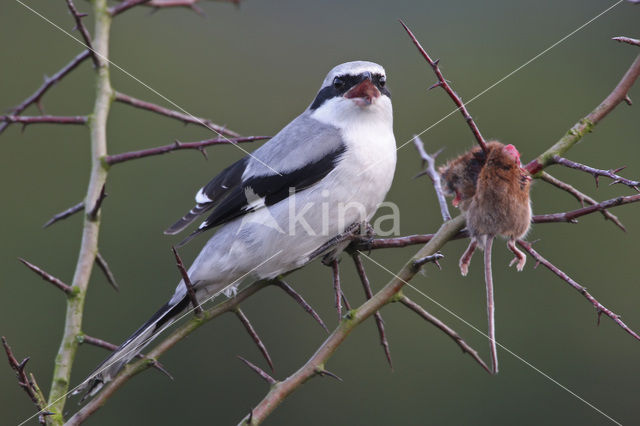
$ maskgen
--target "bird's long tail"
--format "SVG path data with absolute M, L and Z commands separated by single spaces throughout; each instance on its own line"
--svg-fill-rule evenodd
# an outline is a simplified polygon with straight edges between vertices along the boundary
M 114 378 L 122 369 L 128 363 L 135 357 L 162 331 L 178 319 L 179 315 L 189 306 L 189 300 L 187 295 L 176 301 L 173 300 L 168 302 L 163 306 L 146 322 L 136 331 L 116 350 L 99 365 L 74 392 L 74 394 L 84 392 L 83 400 L 98 393 L 103 386 Z

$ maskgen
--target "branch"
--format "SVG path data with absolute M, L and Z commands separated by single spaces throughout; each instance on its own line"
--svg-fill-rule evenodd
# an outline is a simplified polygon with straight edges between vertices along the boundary
M 532 223 L 551 223 L 560 222 L 577 223 L 577 218 L 599 211 L 603 211 L 607 209 L 621 205 L 628 204 L 640 201 L 640 194 L 635 194 L 637 195 L 620 197 L 611 199 L 586 207 L 567 212 L 532 216 Z
M 86 17 L 89 14 L 78 12 L 72 0 L 66 0 L 67 6 L 73 17 L 76 23 L 76 28 L 80 33 L 85 42 L 86 47 L 90 53 L 95 67 L 97 68 L 99 64 L 98 58 L 96 57 L 92 47 L 91 38 L 87 29 L 82 22 L 82 18 Z
M 459 216 L 449 221 L 444 223 L 434 237 L 406 263 L 399 273 L 377 293 L 360 307 L 349 312 L 339 325 L 318 349 L 312 357 L 297 371 L 284 380 L 274 385 L 260 403 L 252 410 L 251 425 L 260 424 L 287 397 L 297 389 L 306 381 L 324 369 L 325 364 L 341 344 L 358 325 L 378 311 L 381 307 L 390 302 L 406 282 L 413 278 L 417 272 L 414 266 L 415 261 L 424 257 L 435 254 L 440 248 L 464 226 L 464 216 Z M 249 417 L 247 416 L 239 423 L 244 425 L 248 424 Z
M 596 169 L 567 159 L 556 155 L 552 157 L 554 162 L 569 168 L 577 169 L 586 173 L 590 173 L 594 176 L 597 188 L 599 181 L 599 176 L 604 176 L 614 180 L 610 185 L 621 183 L 634 189 L 639 192 L 638 186 L 640 185 L 640 182 L 627 179 L 615 174 L 618 172 L 626 167 L 626 166 L 613 170 L 606 170 Z
M 239 137 L 239 134 L 222 126 L 215 124 L 211 120 L 197 117 L 191 115 L 168 109 L 158 105 L 137 99 L 122 93 L 116 91 L 114 101 L 124 103 L 137 108 L 143 109 L 181 121 L 186 124 L 190 123 L 199 125 L 205 127 L 218 133 L 234 137 Z
M 202 308 L 197 299 L 195 293 L 194 289 L 187 271 L 184 266 L 183 262 L 174 246 L 171 247 L 173 253 L 176 260 L 176 264 L 180 272 L 189 298 L 194 309 L 193 309 L 195 316 L 200 316 L 202 312 Z
M 55 413 L 50 419 L 51 424 L 61 425 L 64 421 L 63 415 L 68 393 L 72 367 L 79 343 L 77 337 L 82 334 L 83 309 L 89 281 L 98 249 L 98 240 L 100 225 L 100 218 L 93 218 L 87 213 L 84 217 L 84 223 L 80 248 L 72 282 L 73 296 L 68 298 L 65 319 L 65 325 L 59 349 L 55 359 L 53 377 L 48 402 L 49 409 Z M 111 19 L 107 11 L 107 0 L 94 0 L 95 33 L 93 43 L 96 56 L 100 58 L 96 79 L 95 100 L 90 122 L 91 156 L 91 169 L 86 196 L 84 200 L 85 212 L 91 212 L 99 199 L 107 178 L 107 170 L 100 161 L 107 153 L 107 139 L 106 132 L 108 115 L 113 93 L 110 83 L 108 66 L 109 48 L 109 32 Z
M 562 181 L 543 171 L 539 175 L 540 179 L 567 192 L 575 197 L 582 205 L 584 208 L 585 202 L 591 205 L 599 204 L 596 200 L 581 192 L 572 186 Z M 601 212 L 606 220 L 610 220 L 622 230 L 626 232 L 626 228 L 624 226 L 616 216 L 606 210 L 601 211 Z
M 467 344 L 459 335 L 459 334 L 437 318 L 425 310 L 418 304 L 401 293 L 398 301 L 438 328 L 454 340 L 458 346 L 462 349 L 463 353 L 467 353 L 486 371 L 490 374 L 492 374 L 491 370 L 485 363 L 479 355 L 477 351 Z
M 60 220 L 63 220 L 84 209 L 84 202 L 80 202 L 66 210 L 55 215 L 44 224 L 42 228 L 46 228 Z
M 629 91 L 640 74 L 640 56 L 639 54 L 613 91 L 590 113 L 585 117 L 580 120 L 555 144 L 535 159 L 528 163 L 524 168 L 533 176 L 547 166 L 553 164 L 553 157 L 556 155 L 562 155 L 580 140 L 583 136 L 592 131 L 595 126 L 621 102 L 625 100 L 628 96 Z
M 622 36 L 618 36 L 620 37 L 613 37 L 612 40 L 637 46 L 640 46 L 640 40 Z
M 268 139 L 268 136 L 252 136 L 229 139 L 219 138 L 211 139 L 195 142 L 181 142 L 176 140 L 173 144 L 158 147 L 154 148 L 111 155 L 107 155 L 103 157 L 103 161 L 109 166 L 123 162 L 155 155 L 159 155 L 178 150 L 191 149 L 203 152 L 205 147 L 213 145 L 219 145 L 245 143 Z
M 108 9 L 108 13 L 113 17 L 114 17 L 126 11 L 135 6 L 148 2 L 150 0 L 124 0 L 117 5 Z
M 25 358 L 22 362 L 18 362 L 13 353 L 5 337 L 3 335 L 1 339 L 10 366 L 16 373 L 19 385 L 28 395 L 40 413 L 39 418 L 40 424 L 46 425 L 45 416 L 53 414 L 50 412 L 46 411 L 46 400 L 42 392 L 36 382 L 33 374 L 27 375 L 25 371 L 25 367 L 30 358 L 29 357 Z
M 76 124 L 85 125 L 88 121 L 88 117 L 84 116 L 54 116 L 50 115 L 30 116 L 9 115 L 0 116 L 0 122 L 4 123 L 0 126 L 0 131 L 10 124 L 19 123 L 23 124 L 25 126 L 32 124 L 41 124 L 45 123 L 54 124 Z
M 116 349 L 120 348 L 116 345 L 101 339 L 84 334 L 78 337 L 79 343 L 85 343 L 112 351 L 118 350 Z M 173 376 L 168 372 L 162 364 L 157 361 L 148 358 L 142 352 L 135 356 L 140 359 L 144 359 L 150 361 L 150 366 L 156 369 L 167 376 L 173 381 Z
M 380 339 L 380 343 L 382 346 L 387 360 L 392 370 L 393 370 L 393 365 L 391 357 L 389 344 L 385 332 L 384 323 L 381 314 L 378 310 L 374 315 L 374 316 Z M 367 300 L 371 299 L 373 295 L 370 284 L 360 257 L 357 251 L 351 254 L 357 271 L 364 288 L 365 294 Z
M 31 270 L 37 274 L 46 281 L 48 281 L 69 296 L 72 292 L 72 287 L 50 274 L 38 267 L 34 265 L 22 258 L 17 258 L 21 262 Z
M 584 296 L 596 309 L 598 317 L 598 325 L 600 321 L 600 317 L 603 313 L 610 318 L 624 330 L 636 339 L 640 340 L 640 336 L 632 330 L 621 320 L 619 315 L 616 314 L 604 306 L 593 297 L 584 287 L 579 284 L 533 249 L 530 243 L 522 240 L 517 240 L 518 245 L 528 252 L 537 262 L 543 265 Z
M 456 93 L 444 77 L 438 65 L 439 60 L 432 60 L 428 53 L 423 48 L 412 32 L 401 19 L 400 23 L 408 34 L 414 44 L 418 49 L 421 54 L 431 67 L 436 75 L 438 82 L 431 86 L 430 89 L 439 86 L 443 88 L 453 101 L 460 111 L 471 130 L 479 145 L 485 153 L 487 150 L 486 143 L 480 132 L 478 127 L 471 116 L 462 100 Z
M 414 144 L 418 152 L 422 159 L 423 165 L 427 164 L 427 168 L 417 176 L 428 175 L 432 182 L 435 190 L 437 199 L 440 206 L 441 214 L 442 217 L 445 222 L 451 219 L 451 218 L 446 199 L 443 192 L 441 182 L 440 175 L 435 168 L 435 160 L 442 151 L 442 149 L 438 151 L 433 155 L 429 155 L 424 148 L 424 144 L 418 135 L 414 135 Z
M 42 112 L 42 108 L 40 102 L 43 96 L 52 86 L 58 82 L 73 70 L 80 64 L 89 57 L 91 52 L 86 50 L 79 54 L 66 65 L 52 76 L 50 77 L 45 77 L 44 82 L 34 93 L 17 106 L 11 109 L 12 115 L 17 115 L 23 112 L 26 108 L 35 103 L 36 103 Z M 5 122 L 0 125 L 0 133 L 2 133 L 10 123 Z

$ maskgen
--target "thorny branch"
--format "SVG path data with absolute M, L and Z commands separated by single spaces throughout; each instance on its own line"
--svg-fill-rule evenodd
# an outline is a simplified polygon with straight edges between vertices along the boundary
M 571 223 L 577 223 L 577 218 L 589 214 L 600 211 L 604 211 L 610 208 L 626 204 L 634 203 L 640 201 L 640 193 L 632 196 L 622 196 L 607 200 L 593 205 L 567 212 L 551 214 L 539 215 L 534 216 L 534 223 L 566 222 Z
M 108 155 L 103 158 L 104 163 L 110 166 L 119 163 L 135 159 L 144 158 L 144 157 L 164 154 L 172 151 L 188 149 L 197 150 L 205 154 L 204 148 L 213 145 L 219 145 L 245 143 L 268 139 L 268 136 L 251 136 L 247 137 L 243 137 L 230 139 L 220 138 L 209 139 L 196 142 L 181 142 L 176 140 L 173 144 L 143 150 L 135 151 L 112 155 Z
M 599 176 L 604 176 L 613 180 L 613 181 L 610 185 L 621 183 L 634 189 L 639 192 L 638 186 L 640 186 L 640 182 L 627 179 L 615 174 L 627 167 L 621 167 L 614 170 L 604 170 L 598 169 L 575 162 L 559 156 L 560 155 L 556 155 L 552 157 L 554 162 L 561 165 L 588 173 L 593 175 L 597 186 L 599 185 Z
M 148 102 L 141 100 L 119 92 L 115 92 L 114 101 L 130 105 L 134 107 L 146 110 L 181 121 L 186 124 L 190 123 L 199 125 L 214 131 L 218 133 L 233 137 L 239 137 L 239 134 L 225 127 L 214 123 L 210 119 L 201 118 L 173 110 Z
M 85 43 L 87 49 L 90 53 L 93 63 L 96 68 L 100 65 L 98 59 L 94 53 L 91 41 L 91 37 L 86 27 L 81 20 L 89 14 L 84 13 L 80 13 L 76 8 L 72 0 L 66 0 L 67 5 L 69 10 L 73 17 L 76 23 L 76 28 L 80 33 Z
M 632 330 L 621 320 L 619 315 L 614 313 L 599 302 L 583 287 L 561 270 L 546 259 L 535 250 L 533 248 L 530 243 L 519 239 L 516 243 L 526 251 L 539 263 L 543 265 L 584 296 L 594 307 L 598 315 L 598 322 L 599 324 L 601 314 L 604 314 L 610 318 L 624 330 L 636 339 L 640 340 L 640 336 Z
M 435 160 L 442 151 L 442 149 L 431 155 L 428 154 L 425 149 L 422 141 L 419 136 L 414 135 L 414 144 L 422 160 L 423 166 L 427 163 L 427 168 L 417 176 L 428 175 L 433 184 L 443 220 L 443 221 L 447 221 L 451 219 L 451 217 L 446 199 L 442 189 L 440 176 L 435 167 Z
M 628 92 L 640 74 L 640 56 L 639 54 L 611 93 L 590 113 L 585 117 L 580 120 L 557 142 L 550 148 L 533 160 L 528 163 L 525 168 L 531 175 L 535 175 L 547 166 L 553 164 L 553 157 L 557 155 L 561 156 L 571 148 L 587 134 L 621 102 L 628 98 Z
M 0 122 L 3 122 L 2 126 L 6 126 L 15 123 L 20 123 L 24 126 L 31 124 L 41 124 L 45 123 L 54 124 L 78 124 L 83 125 L 88 122 L 88 118 L 85 116 L 55 116 L 49 115 L 31 116 L 9 115 L 0 116 Z
M 176 261 L 176 265 L 178 268 L 182 277 L 183 281 L 185 287 L 189 298 L 193 307 L 194 314 L 199 317 L 202 312 L 202 308 L 197 299 L 194 289 L 187 271 L 183 264 L 182 260 L 174 246 L 171 247 L 174 256 Z
M 70 62 L 53 75 L 50 77 L 45 77 L 44 82 L 34 93 L 17 106 L 11 109 L 12 115 L 18 115 L 31 105 L 36 103 L 41 112 L 43 109 L 41 103 L 41 99 L 48 90 L 72 71 L 80 64 L 89 57 L 91 52 L 87 50 L 85 50 L 72 59 Z M 8 122 L 3 122 L 0 126 L 0 133 L 2 133 L 10 123 Z
M 637 46 L 640 46 L 640 40 L 628 37 L 620 36 L 618 37 L 613 37 L 612 40 Z
M 27 375 L 25 371 L 26 365 L 30 358 L 28 357 L 20 362 L 16 359 L 5 337 L 3 335 L 1 339 L 10 366 L 15 372 L 17 377 L 19 386 L 25 391 L 35 405 L 39 412 L 39 421 L 42 425 L 46 424 L 45 417 L 53 413 L 46 411 L 46 399 L 37 384 L 33 374 Z
M 599 204 L 596 200 L 581 192 L 571 185 L 564 182 L 543 171 L 538 176 L 540 179 L 554 186 L 567 192 L 576 198 L 584 208 L 585 203 L 592 205 Z M 601 211 L 601 212 L 605 219 L 610 220 L 622 230 L 626 232 L 626 229 L 617 216 L 614 215 L 606 210 Z
M 436 75 L 438 82 L 431 86 L 430 89 L 439 86 L 443 88 L 457 106 L 471 130 L 479 145 L 483 151 L 487 151 L 486 141 L 481 134 L 479 129 L 475 122 L 469 113 L 463 101 L 452 88 L 449 83 L 444 77 L 439 67 L 439 60 L 432 60 L 429 54 L 426 52 L 412 32 L 401 19 L 400 23 L 403 27 L 423 57 L 431 67 Z

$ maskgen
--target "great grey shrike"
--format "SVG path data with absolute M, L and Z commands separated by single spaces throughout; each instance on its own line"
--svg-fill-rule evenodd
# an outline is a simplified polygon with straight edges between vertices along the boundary
M 167 230 L 166 234 L 175 234 L 183 230 L 198 217 L 206 213 L 208 217 L 187 239 L 219 226 L 218 230 L 207 242 L 188 271 L 197 299 L 201 303 L 223 292 L 228 297 L 232 297 L 241 281 L 272 279 L 303 266 L 319 254 L 318 249 L 353 224 L 369 220 L 385 197 L 391 185 L 396 165 L 396 146 L 393 131 L 392 106 L 384 68 L 373 62 L 357 61 L 338 65 L 329 72 L 311 105 L 263 146 L 226 168 L 196 193 L 196 206 Z M 76 391 L 86 390 L 86 396 L 94 395 L 163 330 L 177 320 L 191 303 L 182 280 L 170 300 L 163 306 L 96 369 Z

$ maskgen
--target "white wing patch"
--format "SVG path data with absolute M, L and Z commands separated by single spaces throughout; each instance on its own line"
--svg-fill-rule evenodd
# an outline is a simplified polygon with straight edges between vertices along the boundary
M 195 197 L 196 202 L 199 204 L 203 204 L 211 202 L 212 200 L 203 192 L 204 188 L 203 186 L 198 192 Z

